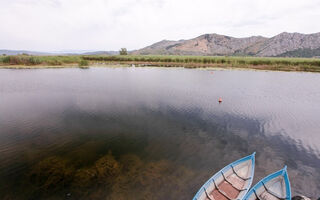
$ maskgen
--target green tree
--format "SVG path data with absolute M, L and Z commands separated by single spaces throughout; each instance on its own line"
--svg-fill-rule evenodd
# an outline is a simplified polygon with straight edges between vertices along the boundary
M 127 49 L 125 48 L 121 48 L 119 52 L 120 55 L 128 55 Z

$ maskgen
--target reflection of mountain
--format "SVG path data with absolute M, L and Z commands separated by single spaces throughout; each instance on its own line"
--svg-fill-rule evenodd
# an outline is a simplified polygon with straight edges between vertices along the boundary
M 35 158 L 40 161 L 32 160 L 33 165 L 31 174 L 26 168 L 24 174 L 30 174 L 31 178 L 21 180 L 27 191 L 31 191 L 39 196 L 64 195 L 62 189 L 59 185 L 64 185 L 72 194 L 83 198 L 96 196 L 113 198 L 128 197 L 135 193 L 142 198 L 151 195 L 153 191 L 161 185 L 161 189 L 153 196 L 159 199 L 166 199 L 168 195 L 182 199 L 191 198 L 206 179 L 227 164 L 254 151 L 257 152 L 256 163 L 255 182 L 267 174 L 279 169 L 284 165 L 288 166 L 293 192 L 313 196 L 317 195 L 320 183 L 320 175 L 317 169 L 320 164 L 320 160 L 314 155 L 288 138 L 281 135 L 269 136 L 263 132 L 259 121 L 221 113 L 217 115 L 211 113 L 208 117 L 201 108 L 191 107 L 185 110 L 178 110 L 174 107 L 162 104 L 156 110 L 148 108 L 144 105 L 137 105 L 113 112 L 101 110 L 93 113 L 81 111 L 77 106 L 64 111 L 55 130 L 51 130 L 50 137 L 51 145 L 47 138 L 48 134 L 41 124 L 35 125 L 40 127 L 32 130 L 38 134 L 19 143 L 19 146 L 28 146 L 42 151 L 42 158 L 37 157 L 38 151 L 28 151 L 29 158 Z M 24 150 L 20 149 L 12 154 L 25 154 Z M 18 172 L 16 178 L 22 179 Z M 44 139 L 46 145 L 41 145 Z M 63 181 L 58 184 L 54 181 Z M 34 137 L 38 140 L 35 144 Z M 15 176 L 10 176 L 13 181 Z M 45 147 L 50 144 L 50 148 Z M 173 186 L 177 190 L 172 190 Z
M 1 71 L 0 85 L 2 94 L 0 108 L 0 186 L 0 200 L 5 195 L 11 195 L 6 199 L 19 199 L 16 195 L 21 194 L 21 199 L 38 199 L 31 197 L 49 196 L 53 199 L 64 199 L 66 194 L 71 193 L 73 198 L 77 194 L 85 199 L 108 199 L 102 197 L 113 194 L 114 198 L 129 198 L 134 192 L 146 198 L 157 187 L 156 198 L 161 199 L 170 199 L 165 195 L 180 196 L 184 199 L 190 199 L 208 177 L 232 161 L 257 151 L 257 167 L 255 175 L 255 181 L 287 164 L 291 181 L 293 192 L 317 197 L 320 185 L 318 141 L 319 77 L 315 74 L 239 71 L 216 71 L 212 74 L 205 70 L 168 69 L 158 68 L 138 68 L 134 70 L 121 68 L 95 68 L 88 71 L 73 69 L 19 71 L 5 70 Z M 109 173 L 118 174 L 112 183 L 106 181 L 105 176 Z M 225 99 L 220 105 L 217 100 L 220 95 Z M 116 196 L 117 191 L 123 192 L 123 197 Z M 126 174 L 126 170 L 133 171 Z M 146 189 L 144 194 L 141 188 Z

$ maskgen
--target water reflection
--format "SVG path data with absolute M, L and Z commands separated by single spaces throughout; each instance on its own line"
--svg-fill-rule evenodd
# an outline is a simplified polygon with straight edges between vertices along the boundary
M 142 69 L 136 68 L 133 72 L 128 69 L 92 69 L 83 71 L 74 69 L 53 70 L 17 71 L 3 70 L 0 74 L 5 78 L 0 80 L 0 90 L 1 98 L 0 111 L 6 115 L 0 115 L 0 179 L 0 198 L 37 199 L 41 198 L 62 199 L 95 199 L 99 198 L 114 199 L 190 199 L 207 178 L 227 164 L 243 156 L 257 151 L 255 181 L 272 172 L 281 168 L 284 164 L 288 165 L 288 169 L 294 194 L 302 194 L 317 198 L 320 187 L 320 165 L 318 140 L 315 119 L 319 114 L 316 100 L 320 99 L 319 90 L 313 84 L 319 80 L 315 74 L 226 71 L 216 72 L 214 77 L 206 71 L 173 69 Z M 305 80 L 298 88 L 293 86 L 297 80 Z M 224 96 L 224 102 L 220 105 L 216 102 L 219 96 Z M 307 95 L 300 102 L 296 92 Z M 271 95 L 278 101 L 273 106 L 270 101 Z M 297 135 L 302 128 L 306 131 L 305 135 Z M 312 112 L 309 105 L 301 106 L 307 102 L 313 106 Z M 299 113 L 305 109 L 306 113 L 302 113 L 303 120 Z

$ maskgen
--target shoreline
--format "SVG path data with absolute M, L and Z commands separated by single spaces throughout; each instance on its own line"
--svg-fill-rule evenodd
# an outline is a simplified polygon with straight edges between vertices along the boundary
M 140 67 L 164 67 L 168 68 L 173 67 L 180 67 L 190 69 L 229 69 L 252 70 L 275 71 L 315 72 L 320 73 L 320 59 L 310 58 L 287 58 L 265 57 L 245 57 L 211 56 L 184 56 L 162 55 L 121 55 L 109 56 L 105 55 L 83 56 L 43 56 L 21 55 L 15 56 L 0 56 L 0 69 L 33 69 L 56 68 L 77 68 L 86 69 L 92 67 L 129 67 L 133 65 Z
M 0 69 L 17 69 L 15 70 L 24 69 L 51 69 L 74 68 L 84 69 L 95 68 L 133 68 L 132 65 L 138 68 L 182 68 L 189 69 L 210 70 L 230 70 L 253 71 L 263 71 L 268 72 L 268 71 L 291 72 L 303 72 L 320 73 L 320 68 L 315 70 L 306 70 L 291 66 L 279 66 L 259 65 L 255 65 L 237 66 L 225 64 L 213 64 L 185 63 L 166 63 L 144 62 L 95 62 L 85 66 L 80 66 L 76 63 L 72 64 L 52 65 L 46 65 L 42 64 L 38 65 L 0 65 Z

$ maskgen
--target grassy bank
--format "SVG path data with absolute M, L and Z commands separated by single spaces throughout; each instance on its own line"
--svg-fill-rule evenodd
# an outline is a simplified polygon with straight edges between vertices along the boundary
M 20 55 L 18 56 L 0 56 L 0 68 L 37 68 L 60 67 L 62 68 L 67 67 L 77 67 L 86 68 L 91 65 L 99 63 L 110 64 L 136 64 L 142 66 L 176 67 L 197 68 L 217 67 L 222 68 L 243 68 L 263 70 L 292 71 L 297 71 L 320 72 L 320 59 L 302 58 L 270 58 L 248 57 L 234 57 L 212 56 L 168 56 L 146 55 L 109 56 L 36 56 Z
M 88 61 L 84 60 L 83 60 L 81 56 L 36 56 L 22 55 L 19 55 L 15 56 L 0 56 L 0 68 L 13 68 L 17 69 L 22 68 L 58 68 L 73 67 L 80 66 L 78 67 L 83 67 L 89 65 Z
M 167 67 L 174 66 L 180 66 L 188 68 L 213 67 L 220 67 L 224 68 L 228 67 L 237 68 L 246 68 L 266 70 L 291 71 L 301 71 L 320 72 L 320 59 L 300 58 L 271 58 L 249 57 L 234 57 L 212 56 L 166 56 L 144 55 L 130 55 L 126 56 L 83 56 L 83 59 L 93 62 L 103 62 L 110 63 L 108 62 L 116 63 L 114 62 L 132 64 L 151 65 Z

